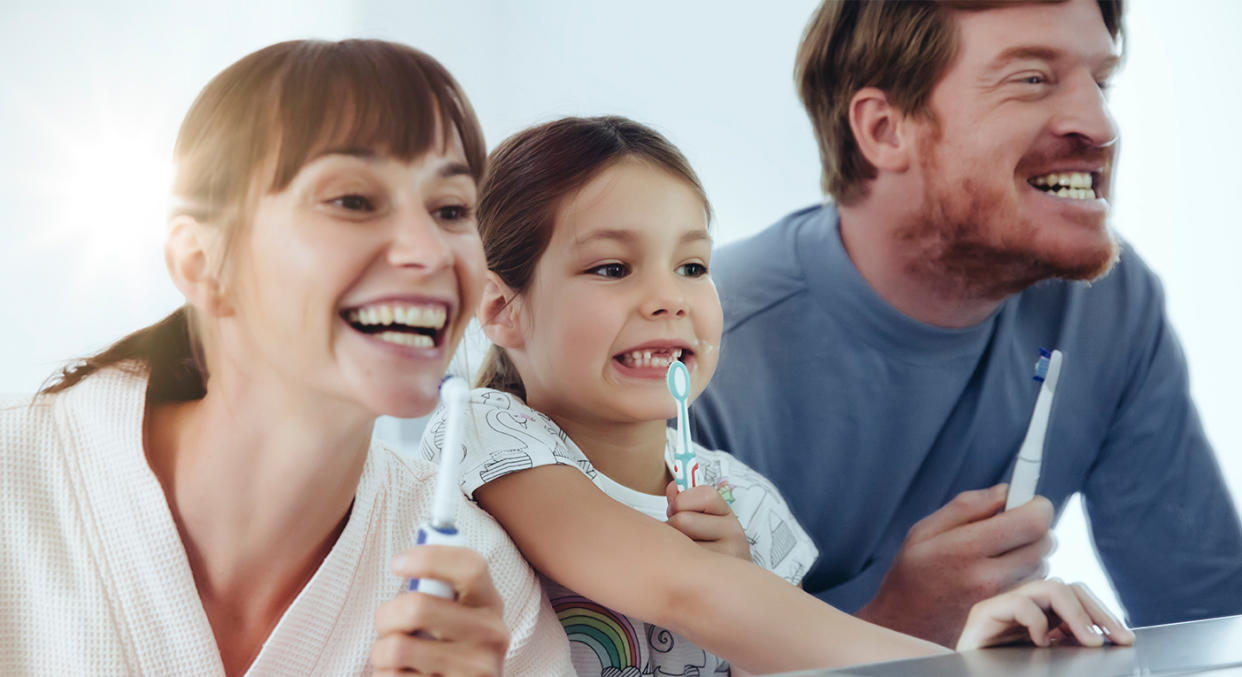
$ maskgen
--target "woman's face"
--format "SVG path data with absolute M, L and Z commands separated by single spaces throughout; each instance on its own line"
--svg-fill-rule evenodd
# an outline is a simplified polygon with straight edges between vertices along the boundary
M 485 262 L 475 220 L 476 186 L 455 133 L 448 144 L 435 143 L 432 150 L 410 162 L 357 149 L 329 150 L 306 163 L 285 190 L 261 197 L 249 228 L 241 238 L 232 277 L 233 330 L 224 333 L 223 359 L 234 361 L 247 379 L 274 378 L 285 386 L 279 391 L 292 398 L 326 398 L 346 406 L 358 405 L 369 414 L 408 417 L 426 414 L 436 403 L 438 385 L 479 299 Z

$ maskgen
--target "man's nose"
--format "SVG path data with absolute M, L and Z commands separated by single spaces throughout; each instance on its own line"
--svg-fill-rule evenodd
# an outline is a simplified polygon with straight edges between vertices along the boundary
M 1058 110 L 1053 123 L 1053 129 L 1056 135 L 1074 137 L 1091 147 L 1104 147 L 1112 144 L 1118 139 L 1118 128 L 1109 108 L 1104 92 L 1090 73 L 1083 71 L 1067 78 L 1064 96 L 1057 102 Z

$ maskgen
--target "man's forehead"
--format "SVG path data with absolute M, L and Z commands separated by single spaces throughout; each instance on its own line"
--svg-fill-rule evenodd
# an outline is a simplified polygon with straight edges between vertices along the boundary
M 1065 2 L 1037 2 L 1017 3 L 1011 6 L 981 10 L 959 10 L 952 13 L 957 25 L 959 40 L 959 58 L 978 68 L 999 68 L 1009 61 L 1024 59 L 1056 60 L 1071 59 L 1086 61 L 1093 66 L 1105 67 L 1114 65 L 1118 59 L 1118 49 L 1105 25 L 1098 3 L 1094 0 L 1069 0 Z

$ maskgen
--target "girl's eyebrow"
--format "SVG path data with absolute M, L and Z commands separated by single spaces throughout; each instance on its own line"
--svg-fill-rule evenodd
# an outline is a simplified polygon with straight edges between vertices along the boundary
M 578 247 L 599 240 L 611 240 L 626 244 L 637 241 L 640 237 L 633 231 L 622 229 L 599 229 L 573 239 L 573 246 Z M 705 229 L 693 229 L 683 234 L 678 240 L 679 244 L 704 240 L 710 242 L 712 237 Z

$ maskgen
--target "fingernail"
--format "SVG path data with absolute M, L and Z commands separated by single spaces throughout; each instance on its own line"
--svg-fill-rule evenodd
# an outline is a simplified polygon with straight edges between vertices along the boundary
M 399 571 L 409 567 L 411 563 L 409 557 L 403 554 L 393 558 L 391 567 L 395 571 Z
M 993 495 L 997 497 L 1004 495 L 1008 487 L 1007 483 L 1001 483 L 994 486 L 993 489 Z

